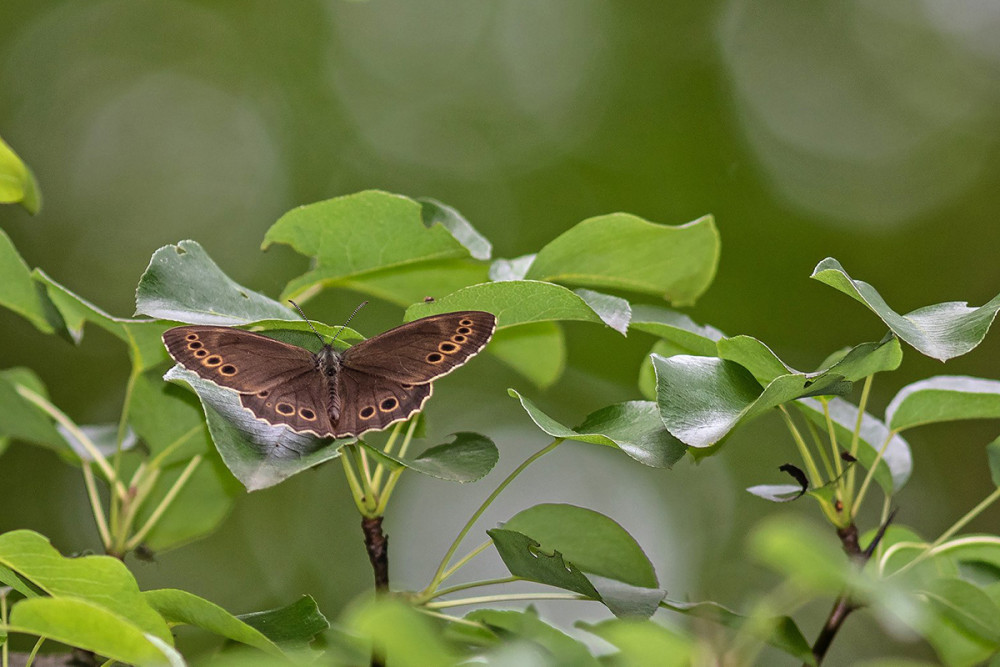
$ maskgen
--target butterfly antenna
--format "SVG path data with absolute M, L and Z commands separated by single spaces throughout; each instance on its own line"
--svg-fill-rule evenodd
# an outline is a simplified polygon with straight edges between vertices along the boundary
M 358 312 L 363 307 L 368 304 L 368 301 L 363 301 L 358 305 L 347 320 L 344 325 L 341 326 L 337 333 L 331 341 L 330 345 L 332 346 L 334 342 L 338 339 L 340 335 L 353 318 Z
M 322 345 L 326 345 L 325 341 L 312 324 L 298 304 L 292 300 L 288 300 L 296 309 L 312 331 L 320 340 Z

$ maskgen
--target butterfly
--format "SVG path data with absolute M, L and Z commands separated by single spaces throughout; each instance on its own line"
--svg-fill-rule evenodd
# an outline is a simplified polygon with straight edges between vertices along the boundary
M 238 392 L 242 406 L 256 418 L 272 425 L 283 425 L 295 432 L 310 434 L 323 438 L 345 438 L 384 428 L 418 412 L 432 393 L 432 381 L 451 372 L 481 351 L 490 339 L 496 327 L 495 315 L 482 311 L 463 311 L 430 316 L 401 325 L 340 352 L 326 342 L 318 353 L 259 334 L 223 326 L 194 325 L 171 328 L 163 333 L 163 341 L 173 360 L 206 380 Z

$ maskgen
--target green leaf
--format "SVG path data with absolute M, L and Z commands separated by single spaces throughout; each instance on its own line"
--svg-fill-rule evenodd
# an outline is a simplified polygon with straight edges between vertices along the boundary
M 966 302 L 946 302 L 923 307 L 902 316 L 891 309 L 874 287 L 865 282 L 852 279 L 834 258 L 826 258 L 815 267 L 811 277 L 833 287 L 866 305 L 900 338 L 925 355 L 943 361 L 965 354 L 978 346 L 989 329 L 1000 307 L 1000 294 L 983 306 L 978 308 L 969 307 Z
M 774 516 L 762 522 L 754 531 L 750 541 L 751 549 L 759 559 L 787 577 L 806 590 L 818 593 L 838 594 L 855 579 L 851 570 L 852 566 L 832 533 L 824 533 L 802 520 L 783 516 Z
M 89 425 L 82 425 L 78 428 L 104 458 L 110 458 L 119 449 L 118 436 L 118 423 Z M 56 427 L 62 437 L 69 446 L 77 460 L 86 461 L 94 461 L 94 458 L 78 436 L 58 423 Z M 126 429 L 120 447 L 122 451 L 130 451 L 135 447 L 138 441 L 135 433 L 130 429 Z
M 575 592 L 596 600 L 600 600 L 600 595 L 585 575 L 574 565 L 565 561 L 561 553 L 543 551 L 538 542 L 527 536 L 515 531 L 498 528 L 487 531 L 508 570 L 514 575 L 528 580 Z
M 769 485 L 757 485 L 747 488 L 746 491 L 756 496 L 771 502 L 780 503 L 790 502 L 796 500 L 803 495 L 803 490 L 801 485 L 797 484 L 771 484 Z
M 678 631 L 667 628 L 650 620 L 616 618 L 593 624 L 578 621 L 575 626 L 599 637 L 619 649 L 618 653 L 614 654 L 612 664 L 618 667 L 644 667 L 655 664 L 659 667 L 686 667 L 692 664 L 697 664 L 695 643 Z
M 910 384 L 900 390 L 886 408 L 886 421 L 893 430 L 897 431 L 926 424 L 967 419 L 1000 419 L 1000 381 L 961 376 L 937 376 Z
M 393 667 L 452 667 L 458 659 L 428 618 L 399 600 L 391 597 L 369 598 L 348 613 L 345 624 L 347 629 L 371 641 L 384 661 L 386 655 L 391 657 Z
M 499 454 L 495 444 L 487 437 L 477 433 L 461 432 L 455 434 L 452 442 L 431 447 L 415 458 L 409 459 L 389 454 L 363 441 L 358 442 L 379 457 L 388 459 L 397 465 L 412 469 L 423 474 L 445 480 L 465 483 L 479 480 L 487 475 L 493 468 L 498 460 Z
M 263 295 L 241 286 L 225 274 L 198 243 L 190 240 L 162 247 L 154 253 L 146 270 L 140 279 L 136 294 L 136 313 L 156 318 L 196 324 L 223 325 L 245 324 L 262 320 L 298 320 L 298 315 L 283 305 Z
M 992 481 L 1000 489 L 1000 436 L 986 446 L 987 457 Z
M 880 342 L 859 345 L 830 368 L 814 373 L 793 371 L 779 359 L 761 342 L 747 336 L 719 340 L 718 345 L 720 358 L 680 355 L 665 357 L 654 355 L 652 359 L 657 378 L 657 400 L 663 421 L 669 431 L 687 445 L 694 447 L 707 447 L 718 443 L 736 427 L 776 407 L 806 396 L 837 394 L 851 390 L 851 382 L 876 372 L 897 367 L 900 359 L 898 343 L 891 336 Z
M 33 215 L 38 213 L 41 207 L 41 192 L 31 171 L 9 145 L 0 138 L 0 203 L 20 203 L 23 208 Z
M 561 286 L 550 283 L 534 281 L 508 281 L 478 284 L 465 288 L 429 303 L 418 303 L 408 307 L 404 320 L 410 321 L 431 315 L 463 310 L 484 310 L 494 313 L 498 320 L 498 329 L 534 322 L 573 320 L 603 323 L 614 328 L 624 335 L 628 321 L 627 302 L 617 298 L 599 299 L 589 292 L 588 296 L 599 311 L 578 293 Z
M 174 589 L 162 589 L 143 592 L 144 599 L 171 625 L 184 624 L 194 626 L 234 641 L 249 645 L 276 656 L 284 655 L 280 648 L 272 641 L 258 630 L 239 619 L 217 605 L 188 592 Z
M 634 459 L 648 466 L 669 468 L 685 454 L 686 446 L 668 433 L 660 420 L 656 405 L 648 401 L 633 401 L 609 406 L 588 415 L 582 424 L 574 429 L 566 427 L 543 412 L 531 401 L 512 389 L 508 389 L 508 393 L 519 400 L 523 408 L 541 430 L 551 436 L 595 444 L 617 447 Z
M 668 308 L 640 304 L 632 306 L 631 328 L 652 334 L 672 344 L 681 353 L 702 356 L 717 356 L 717 342 L 725 335 L 714 327 L 698 325 L 688 316 Z
M 525 279 L 562 282 L 593 287 L 621 289 L 660 296 L 676 305 L 691 305 L 708 287 L 714 277 L 719 257 L 719 238 L 712 216 L 706 216 L 684 225 L 670 226 L 649 222 L 630 214 L 616 213 L 584 220 L 559 236 L 540 250 L 527 272 Z
M 42 445 L 64 453 L 68 451 L 66 442 L 55 427 L 50 417 L 38 407 L 21 397 L 17 390 L 18 385 L 24 386 L 45 397 L 47 393 L 40 380 L 29 368 L 14 368 L 0 371 L 0 436 Z
M 133 382 L 128 417 L 128 422 L 147 446 L 151 458 L 157 458 L 159 467 L 189 460 L 194 456 L 212 451 L 211 439 L 205 421 L 204 413 L 196 397 L 182 387 L 163 381 L 161 372 L 153 370 L 137 375 Z
M 546 658 L 545 667 L 598 667 L 602 664 L 592 656 L 585 645 L 541 620 L 533 606 L 523 611 L 484 609 L 473 611 L 465 616 L 466 620 L 485 625 L 501 636 L 506 638 L 508 643 L 512 640 L 524 640 L 541 647 Z
M 885 424 L 868 413 L 863 413 L 859 435 L 859 448 L 856 455 L 862 465 L 870 469 L 880 449 L 885 448 L 875 474 L 875 481 L 890 495 L 898 492 L 910 477 L 913 467 L 912 455 L 907 441 L 895 433 L 890 437 L 890 430 Z M 842 448 L 848 448 L 853 436 L 858 414 L 858 407 L 837 397 L 826 402 L 837 439 Z M 822 431 L 826 432 L 827 424 L 822 403 L 816 399 L 807 398 L 794 403 L 802 414 L 814 422 Z
M 533 253 L 510 259 L 498 259 L 491 263 L 489 270 L 489 279 L 496 282 L 516 280 L 524 280 L 528 270 L 537 255 Z
M 236 392 L 203 379 L 179 366 L 174 366 L 163 379 L 187 383 L 199 395 L 212 438 L 226 466 L 247 489 L 252 491 L 270 487 L 297 473 L 340 455 L 340 448 L 351 439 L 336 440 L 322 439 L 294 432 L 283 426 L 272 426 L 253 417 L 251 413 L 243 408 Z
M 46 297 L 43 289 L 31 279 L 31 270 L 18 253 L 11 240 L 4 231 L 0 229 L 0 305 L 9 309 L 28 320 L 31 324 L 44 333 L 52 333 L 62 328 L 58 313 Z
M 171 643 L 172 637 L 163 619 L 145 602 L 132 575 L 121 561 L 108 556 L 88 556 L 77 558 L 66 558 L 60 555 L 42 535 L 28 530 L 16 530 L 0 535 L 0 564 L 10 569 L 48 594 L 57 597 L 80 599 L 102 607 L 134 624 L 143 631 Z
M 718 603 L 707 601 L 694 603 L 665 600 L 660 603 L 661 607 L 683 614 L 712 621 L 721 625 L 739 630 L 746 626 L 750 634 L 789 654 L 808 665 L 816 664 L 810 645 L 794 621 L 789 617 L 785 616 L 763 619 L 757 618 L 751 619 L 737 613 Z
M 436 224 L 445 228 L 460 244 L 466 248 L 471 256 L 478 260 L 489 260 L 492 253 L 492 247 L 489 241 L 481 234 L 455 209 L 432 198 L 420 197 L 415 200 L 421 204 L 421 215 L 424 225 L 429 229 Z
M 277 645 L 286 650 L 304 649 L 321 633 L 330 628 L 330 623 L 320 611 L 314 599 L 308 595 L 303 595 L 296 601 L 280 608 L 258 612 L 254 612 L 237 616 L 240 620 L 261 632 Z
M 940 577 L 928 583 L 919 593 L 929 600 L 936 612 L 952 623 L 962 633 L 976 640 L 981 640 L 1000 648 L 1000 607 L 982 590 L 973 584 L 956 577 Z
M 427 298 L 449 294 L 467 286 L 487 281 L 487 266 L 480 262 L 464 258 L 426 261 L 401 265 L 332 281 L 326 284 L 353 290 L 404 307 Z
M 158 365 L 167 359 L 167 354 L 161 340 L 161 335 L 168 325 L 151 320 L 139 320 L 114 317 L 60 285 L 38 268 L 33 273 L 34 278 L 45 290 L 48 297 L 58 310 L 67 332 L 72 340 L 78 344 L 82 339 L 84 326 L 87 322 L 92 322 L 128 345 L 134 369 L 141 371 Z
M 305 291 L 327 286 L 371 272 L 422 261 L 473 257 L 484 258 L 489 256 L 489 243 L 455 211 L 430 199 L 422 203 L 402 196 L 374 190 L 369 190 L 296 208 L 282 216 L 266 233 L 262 248 L 266 249 L 275 243 L 288 244 L 299 253 L 313 258 L 313 269 L 290 282 L 284 290 L 283 298 L 294 298 Z
M 16 604 L 11 611 L 9 631 L 27 633 L 81 648 L 126 664 L 154 667 L 164 666 L 181 667 L 185 664 L 182 658 L 171 646 L 168 640 L 149 634 L 132 618 L 118 614 L 90 600 L 66 597 L 24 599 Z
M 639 587 L 656 588 L 659 584 L 652 565 L 635 540 L 615 521 L 595 511 L 567 504 L 540 504 L 521 511 L 502 525 L 504 530 L 515 531 L 536 540 L 545 551 L 558 551 L 567 560 L 584 572 L 598 575 Z
M 561 328 L 555 322 L 538 322 L 504 329 L 496 332 L 488 345 L 487 351 L 530 381 L 538 388 L 546 388 L 552 385 L 563 373 L 566 361 L 566 351 L 565 338 Z

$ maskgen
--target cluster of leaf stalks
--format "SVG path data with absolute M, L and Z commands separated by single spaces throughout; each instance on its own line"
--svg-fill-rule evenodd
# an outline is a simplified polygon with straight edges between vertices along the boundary
M 1000 306 L 1000 296 L 979 309 L 948 302 L 900 315 L 869 284 L 855 280 L 832 258 L 819 263 L 812 276 L 866 305 L 890 330 L 883 338 L 831 354 L 816 372 L 796 372 L 756 338 L 724 335 L 662 304 L 690 305 L 707 289 L 715 273 L 720 243 L 711 217 L 673 228 L 619 213 L 584 220 L 529 256 L 493 260 L 489 243 L 457 211 L 439 202 L 368 191 L 295 209 L 281 218 L 265 235 L 264 245 L 285 244 L 313 260 L 310 268 L 273 299 L 234 283 L 193 240 L 158 249 L 137 285 L 137 318 L 112 317 L 24 262 L 0 231 L 0 303 L 46 332 L 79 341 L 88 322 L 121 339 L 133 362 L 118 423 L 82 427 L 51 402 L 42 381 L 27 368 L 0 371 L 0 437 L 52 448 L 81 469 L 105 556 L 63 558 L 38 533 L 22 530 L 0 535 L 0 648 L 6 661 L 10 635 L 36 637 L 29 662 L 47 640 L 91 651 L 109 663 L 182 664 L 170 629 L 189 624 L 231 641 L 214 656 L 216 661 L 265 659 L 347 664 L 388 659 L 398 665 L 445 665 L 475 657 L 508 661 L 524 650 L 553 664 L 599 664 L 586 645 L 545 623 L 535 610 L 491 610 L 494 603 L 529 600 L 596 600 L 614 617 L 577 627 L 615 647 L 603 660 L 617 664 L 748 664 L 782 654 L 811 665 L 820 664 L 851 611 L 863 607 L 888 628 L 904 627 L 927 640 L 946 664 L 974 664 L 1000 649 L 1000 536 L 957 533 L 1000 496 L 996 491 L 933 541 L 891 520 L 894 496 L 911 474 L 912 458 L 901 431 L 931 422 L 1000 417 L 1000 381 L 942 376 L 910 385 L 896 395 L 882 420 L 866 412 L 874 375 L 900 366 L 903 342 L 941 361 L 971 351 L 982 340 Z M 141 546 L 166 550 L 213 532 L 239 494 L 234 480 L 252 492 L 338 457 L 358 512 L 377 590 L 390 591 L 390 547 L 381 523 L 405 471 L 464 484 L 486 477 L 500 456 L 490 437 L 467 430 L 415 454 L 416 443 L 432 432 L 424 416 L 394 426 L 383 438 L 325 440 L 262 424 L 242 408 L 235 393 L 170 363 L 159 339 L 163 331 L 177 323 L 243 326 L 287 342 L 316 346 L 309 326 L 331 340 L 340 328 L 303 321 L 283 304 L 349 288 L 404 308 L 404 321 L 444 312 L 487 309 L 498 317 L 498 331 L 477 365 L 506 364 L 530 387 L 508 393 L 550 442 L 515 468 L 468 518 L 422 589 L 375 596 L 353 605 L 332 628 L 308 596 L 279 610 L 236 616 L 185 590 L 142 591 L 122 560 Z M 752 555 L 784 578 L 742 615 L 716 602 L 690 602 L 663 590 L 651 562 L 636 541 L 613 519 L 583 507 L 557 503 L 529 506 L 485 533 L 478 545 L 458 555 L 487 508 L 532 462 L 573 442 L 615 448 L 639 464 L 668 469 L 683 458 L 713 456 L 735 429 L 766 413 L 784 419 L 802 464 L 783 466 L 795 484 L 753 486 L 749 492 L 776 503 L 812 496 L 831 531 L 782 516 L 763 521 L 747 538 Z M 600 407 L 569 428 L 527 397 L 553 385 L 565 366 L 564 320 L 653 336 L 651 353 L 638 372 L 642 399 Z M 810 644 L 792 617 L 803 605 L 828 596 L 834 602 L 828 620 Z M 494 548 L 508 570 L 486 580 L 451 583 L 467 564 Z M 695 625 L 650 620 L 660 609 L 730 627 L 728 635 L 700 634 Z M 882 491 L 882 520 L 862 532 L 854 521 L 875 488 Z M 468 595 L 471 590 L 525 582 L 559 590 Z M 994 481 L 1000 485 L 1000 442 L 986 446 Z M 342 331 L 337 343 L 361 339 L 355 330 Z M 232 642 L 260 653 L 232 654 Z M 322 634 L 324 653 L 309 644 Z M 859 404 L 846 401 L 861 386 Z

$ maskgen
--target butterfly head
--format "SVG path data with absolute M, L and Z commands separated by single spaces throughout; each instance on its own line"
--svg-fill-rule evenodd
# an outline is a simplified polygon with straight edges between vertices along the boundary
M 318 352 L 314 356 L 317 368 L 327 377 L 334 377 L 340 369 L 341 363 L 341 354 L 331 344 L 324 344 L 323 348 Z

